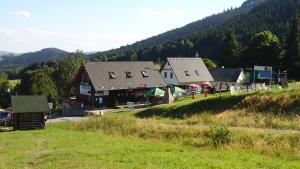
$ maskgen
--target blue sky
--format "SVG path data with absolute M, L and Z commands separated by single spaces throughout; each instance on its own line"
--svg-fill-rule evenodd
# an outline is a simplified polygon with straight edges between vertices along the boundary
M 242 4 L 244 0 L 148 0 L 52 0 L 0 0 L 0 51 L 24 52 L 35 51 L 48 47 L 54 47 L 69 51 L 74 51 L 78 49 L 86 51 L 101 51 L 110 49 L 135 42 L 164 32 L 169 30 L 183 26 L 189 23 L 220 12 L 231 7 L 238 7 Z

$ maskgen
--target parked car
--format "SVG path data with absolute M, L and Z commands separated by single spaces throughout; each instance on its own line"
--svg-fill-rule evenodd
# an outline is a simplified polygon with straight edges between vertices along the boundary
M 1 126 L 6 125 L 10 125 L 12 121 L 12 117 L 10 112 L 0 112 L 0 125 L 3 125 Z

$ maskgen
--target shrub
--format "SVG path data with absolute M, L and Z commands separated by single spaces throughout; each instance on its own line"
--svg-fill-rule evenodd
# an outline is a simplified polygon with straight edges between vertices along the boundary
M 216 148 L 221 145 L 228 144 L 230 143 L 231 139 L 231 135 L 230 131 L 226 128 L 220 127 L 222 128 L 219 128 L 211 127 L 209 131 L 207 132 L 206 132 L 205 136 L 210 138 L 212 143 L 213 143 L 214 147 L 216 147 Z

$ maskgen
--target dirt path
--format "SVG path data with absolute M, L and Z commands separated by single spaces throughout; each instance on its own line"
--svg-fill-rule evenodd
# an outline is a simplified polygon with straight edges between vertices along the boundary
M 56 117 L 58 118 L 54 118 L 50 120 L 49 118 L 46 123 L 50 123 L 51 121 L 51 123 L 66 122 L 75 122 L 89 119 L 89 117 Z

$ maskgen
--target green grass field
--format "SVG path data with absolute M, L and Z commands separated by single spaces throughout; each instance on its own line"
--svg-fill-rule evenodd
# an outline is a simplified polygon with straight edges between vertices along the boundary
M 21 168 L 89 168 L 171 168 L 231 168 L 275 168 L 300 169 L 300 121 L 299 110 L 300 90 L 283 90 L 271 92 L 257 92 L 235 96 L 227 94 L 217 95 L 210 95 L 207 99 L 200 95 L 194 100 L 189 97 L 185 97 L 169 105 L 158 105 L 147 109 L 131 111 L 120 109 L 105 113 L 104 117 L 93 117 L 86 121 L 67 123 L 55 123 L 51 125 L 47 124 L 46 130 L 30 131 L 16 131 L 0 133 L 0 169 Z M 273 104 L 281 111 L 275 111 L 264 106 Z M 254 100 L 259 100 L 258 104 Z
M 73 169 L 78 168 L 86 168 L 88 169 L 99 168 L 168 168 L 172 169 L 177 168 L 265 168 L 300 168 L 300 160 L 291 160 L 278 157 L 272 157 L 249 152 L 199 149 L 194 147 L 154 140 L 146 140 L 135 138 L 113 137 L 101 133 L 76 131 L 66 129 L 66 124 L 53 124 L 45 130 L 35 131 L 18 131 L 14 132 L 0 133 L 0 168 L 6 169 L 19 168 L 69 168 Z

